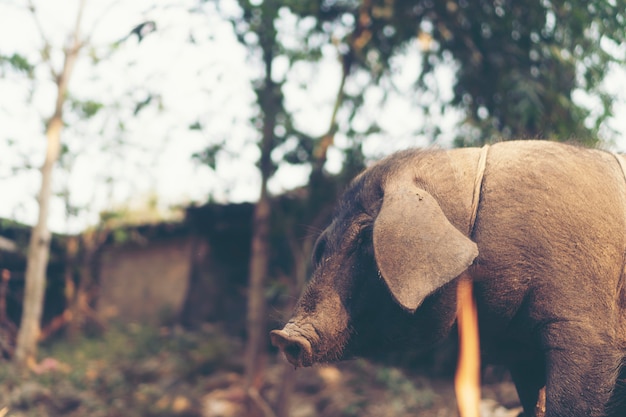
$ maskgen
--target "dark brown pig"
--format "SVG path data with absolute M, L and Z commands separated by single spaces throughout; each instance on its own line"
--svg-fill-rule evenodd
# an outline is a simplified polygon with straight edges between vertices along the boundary
M 546 386 L 545 417 L 626 416 L 626 388 L 615 381 L 625 377 L 626 337 L 626 282 L 624 276 L 626 245 L 626 178 L 614 154 L 543 141 L 519 141 L 494 144 L 488 151 L 475 225 L 468 234 L 472 220 L 472 203 L 481 149 L 410 151 L 400 152 L 374 165 L 355 179 L 339 202 L 333 221 L 319 238 L 313 254 L 314 270 L 312 279 L 285 328 L 271 332 L 272 343 L 280 348 L 295 367 L 358 356 L 371 357 L 391 349 L 418 350 L 438 342 L 449 334 L 455 325 L 456 286 L 459 275 L 466 271 L 473 280 L 478 307 L 483 354 L 486 360 L 508 365 L 527 416 L 533 416 L 540 388 Z

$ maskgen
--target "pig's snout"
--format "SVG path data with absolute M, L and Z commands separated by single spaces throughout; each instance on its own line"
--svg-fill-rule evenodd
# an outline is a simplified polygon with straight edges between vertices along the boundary
M 271 343 L 282 351 L 289 362 L 296 367 L 305 367 L 313 365 L 313 359 L 311 343 L 304 336 L 291 334 L 284 330 L 275 330 L 270 333 Z

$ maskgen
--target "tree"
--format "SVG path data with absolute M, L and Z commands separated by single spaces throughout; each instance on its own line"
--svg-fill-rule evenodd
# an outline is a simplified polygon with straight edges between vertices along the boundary
M 42 13 L 33 1 L 28 2 L 27 10 L 34 22 L 41 40 L 40 54 L 41 60 L 35 65 L 30 64 L 22 55 L 14 54 L 8 59 L 0 60 L 27 74 L 32 82 L 31 89 L 36 90 L 44 68 L 55 90 L 54 107 L 51 115 L 45 122 L 45 132 L 47 148 L 41 170 L 41 184 L 37 195 L 38 211 L 37 221 L 32 230 L 28 252 L 23 310 L 14 361 L 22 365 L 32 365 L 36 359 L 37 343 L 42 335 L 40 327 L 50 242 L 50 234 L 48 220 L 52 198 L 59 189 L 58 180 L 53 180 L 58 167 L 67 163 L 75 158 L 67 139 L 62 140 L 62 135 L 70 124 L 78 125 L 80 121 L 91 120 L 104 106 L 101 102 L 90 100 L 82 100 L 71 94 L 69 87 L 77 63 L 87 47 L 91 47 L 89 59 L 97 61 L 96 52 L 90 38 L 101 20 L 91 22 L 90 31 L 86 36 L 81 30 L 86 2 L 82 0 L 77 5 L 75 21 L 64 46 L 59 50 L 55 48 L 52 35 L 44 29 L 44 21 L 40 20 Z M 61 192 L 66 208 L 67 214 L 70 218 L 77 210 L 70 202 L 68 189 Z M 141 37 L 154 30 L 154 23 L 145 21 Z M 108 49 L 114 51 L 127 37 Z M 105 10 L 97 19 L 102 19 L 109 10 Z M 131 31 L 131 35 L 135 34 L 138 27 Z
M 456 69 L 454 95 L 449 105 L 461 107 L 466 112 L 465 127 L 455 144 L 462 145 L 511 138 L 549 138 L 563 140 L 575 139 L 590 144 L 596 143 L 599 126 L 611 113 L 611 94 L 602 90 L 602 83 L 611 62 L 621 62 L 610 50 L 626 41 L 623 29 L 626 9 L 623 1 L 603 1 L 591 3 L 580 0 L 534 1 L 517 2 L 504 0 L 456 1 L 364 0 L 359 2 L 320 3 L 317 15 L 321 30 L 324 22 L 351 21 L 361 25 L 360 36 L 363 44 L 359 51 L 349 52 L 346 57 L 356 66 L 368 70 L 374 83 L 389 76 L 393 57 L 412 44 L 416 37 L 422 51 L 422 71 L 414 76 L 417 87 L 426 92 L 433 84 L 432 73 L 441 64 L 453 65 Z M 583 90 L 597 97 L 597 110 L 593 111 L 575 100 L 573 95 L 576 90 Z
M 279 5 L 276 1 L 267 1 L 257 7 L 243 1 L 244 18 L 250 26 L 250 31 L 257 34 L 258 40 L 256 47 L 260 49 L 264 71 L 255 91 L 260 108 L 261 141 L 259 146 L 261 153 L 259 164 L 261 179 L 260 195 L 253 212 L 253 229 L 249 275 L 247 322 L 247 330 L 248 338 L 246 346 L 245 363 L 246 372 L 245 385 L 251 399 L 258 399 L 257 394 L 262 379 L 265 350 L 263 346 L 266 339 L 266 312 L 265 289 L 269 268 L 270 198 L 267 187 L 274 168 L 271 158 L 271 153 L 275 145 L 275 130 L 278 115 L 282 109 L 282 96 L 279 85 L 272 78 L 274 60 L 277 50 L 277 46 L 274 25 Z
M 287 45 L 282 39 L 279 27 L 283 19 L 311 16 L 311 8 L 316 6 L 316 2 L 290 3 L 267 0 L 259 3 L 240 1 L 241 15 L 230 17 L 238 39 L 249 51 L 249 60 L 257 64 L 258 76 L 252 83 L 259 110 L 258 115 L 251 120 L 260 133 L 259 142 L 260 156 L 258 164 L 261 179 L 259 198 L 255 204 L 249 273 L 246 356 L 245 360 L 246 374 L 245 383 L 248 394 L 259 409 L 268 415 L 268 407 L 257 392 L 262 384 L 267 342 L 266 303 L 265 295 L 270 275 L 270 235 L 277 227 L 282 230 L 289 221 L 302 222 L 317 218 L 317 224 L 326 219 L 327 207 L 316 211 L 330 200 L 320 196 L 334 196 L 332 181 L 326 181 L 323 167 L 336 130 L 336 114 L 342 103 L 344 84 L 350 69 L 348 64 L 344 69 L 328 132 L 321 137 L 314 137 L 298 129 L 294 124 L 292 115 L 285 107 L 283 88 L 290 70 L 298 62 L 314 62 L 320 58 L 323 43 L 313 44 L 308 42 L 308 35 L 316 29 L 311 25 L 307 30 L 296 24 L 301 33 L 295 36 L 301 48 Z M 272 207 L 276 208 L 276 203 L 272 203 L 268 189 L 268 183 L 276 171 L 279 161 L 271 159 L 274 152 L 289 142 L 293 145 L 282 150 L 286 162 L 292 164 L 312 164 L 311 175 L 313 186 L 309 186 L 310 197 L 302 201 L 303 209 L 299 217 L 290 212 L 288 217 L 277 221 L 281 213 L 272 213 Z M 289 287 L 294 298 L 302 287 L 308 266 L 308 254 L 316 237 L 311 235 L 301 242 L 293 230 L 287 230 L 298 282 Z M 204 152 L 201 159 L 214 166 L 216 153 L 220 151 L 220 146 L 211 146 Z M 285 415 L 288 393 L 281 396 L 278 415 Z M 288 63 L 282 74 L 277 75 L 276 66 L 279 61 Z
M 47 150 L 44 162 L 41 169 L 41 188 L 38 196 L 39 210 L 38 220 L 32 231 L 29 245 L 25 283 L 25 291 L 22 317 L 17 339 L 17 344 L 15 352 L 15 360 L 18 364 L 30 366 L 36 363 L 37 344 L 40 333 L 40 325 L 45 287 L 45 278 L 50 246 L 50 232 L 47 225 L 50 198 L 52 193 L 52 179 L 54 166 L 61 152 L 61 134 L 63 127 L 63 110 L 69 83 L 75 63 L 84 44 L 80 32 L 85 0 L 81 0 L 77 13 L 75 27 L 68 45 L 64 49 L 64 60 L 61 70 L 55 69 L 49 57 L 47 62 L 56 85 L 56 96 L 54 112 L 48 121 L 46 128 Z M 35 7 L 31 2 L 30 9 L 37 20 Z M 41 31 L 44 44 L 48 48 L 49 42 Z
M 246 354 L 245 358 L 246 376 L 245 381 L 247 393 L 257 409 L 267 414 L 268 407 L 257 392 L 262 384 L 267 342 L 266 300 L 265 296 L 270 270 L 270 237 L 272 225 L 272 204 L 267 184 L 277 170 L 277 163 L 272 158 L 273 152 L 289 139 L 295 139 L 297 147 L 304 146 L 310 149 L 314 144 L 314 139 L 294 127 L 291 115 L 285 108 L 284 98 L 282 89 L 287 77 L 288 72 L 295 62 L 305 59 L 313 60 L 320 54 L 315 51 L 290 50 L 280 41 L 278 25 L 282 15 L 289 13 L 289 5 L 275 0 L 268 0 L 258 3 L 239 1 L 240 15 L 229 16 L 238 39 L 247 48 L 249 60 L 255 64 L 256 74 L 252 82 L 259 113 L 252 118 L 251 123 L 259 131 L 258 144 L 260 152 L 258 167 L 260 174 L 260 190 L 253 216 L 253 235 L 251 241 L 251 254 L 249 272 Z M 199 157 L 202 161 L 215 167 L 216 154 L 223 149 L 219 146 L 209 146 Z M 276 63 L 280 60 L 288 62 L 288 68 L 277 76 Z M 293 150 L 289 154 L 297 157 L 297 151 Z

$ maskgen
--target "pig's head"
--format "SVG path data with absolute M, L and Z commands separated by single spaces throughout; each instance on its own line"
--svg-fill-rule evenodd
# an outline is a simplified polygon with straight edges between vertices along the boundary
M 334 361 L 353 356 L 374 356 L 382 350 L 401 347 L 417 348 L 429 345 L 446 334 L 454 323 L 456 303 L 453 281 L 471 264 L 478 254 L 476 245 L 451 224 L 434 197 L 421 186 L 413 174 L 394 168 L 393 164 L 377 164 L 356 178 L 341 199 L 332 222 L 317 240 L 313 255 L 314 269 L 312 279 L 298 303 L 292 317 L 282 330 L 271 332 L 272 343 L 281 349 L 293 366 L 309 366 L 316 362 Z

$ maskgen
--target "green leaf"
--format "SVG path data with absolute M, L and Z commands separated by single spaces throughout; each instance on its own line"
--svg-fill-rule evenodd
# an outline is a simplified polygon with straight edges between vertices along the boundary
M 194 131 L 192 130 L 201 131 L 203 128 L 202 124 L 199 121 L 197 121 L 193 123 L 188 127 L 188 129 Z
M 216 169 L 217 159 L 217 154 L 221 151 L 222 147 L 221 145 L 211 145 L 204 150 L 193 154 L 192 158 L 198 162 L 207 166 L 214 170 Z
M 105 104 L 91 100 L 78 100 L 70 97 L 69 100 L 72 110 L 76 112 L 81 118 L 86 119 L 92 118 L 94 116 L 104 107 Z
M 25 74 L 31 75 L 35 67 L 23 56 L 19 54 L 15 53 L 10 56 L 6 56 L 0 55 L 0 65 L 7 64 L 14 69 L 20 72 L 27 73 Z

